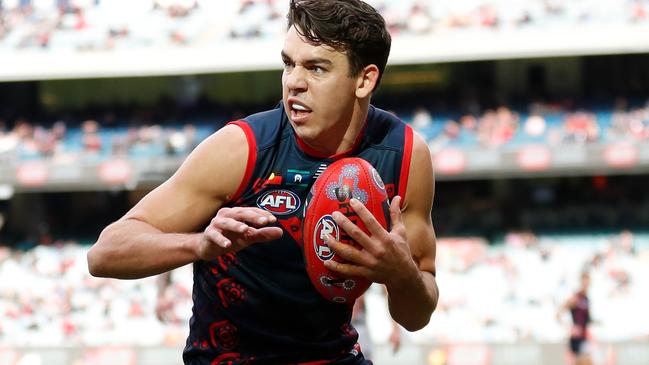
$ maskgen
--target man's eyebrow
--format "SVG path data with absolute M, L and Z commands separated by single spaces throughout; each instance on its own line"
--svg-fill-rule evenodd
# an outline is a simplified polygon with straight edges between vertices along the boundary
M 312 59 L 309 59 L 304 62 L 306 64 L 322 64 L 331 65 L 332 63 L 332 61 L 328 59 L 324 58 L 316 58 Z
M 330 65 L 334 63 L 330 60 L 325 58 L 317 57 L 316 58 L 308 59 L 303 62 L 305 64 L 313 65 L 314 64 L 321 64 Z M 293 59 L 289 56 L 288 56 L 282 49 L 281 54 L 282 59 L 287 60 L 291 60 Z

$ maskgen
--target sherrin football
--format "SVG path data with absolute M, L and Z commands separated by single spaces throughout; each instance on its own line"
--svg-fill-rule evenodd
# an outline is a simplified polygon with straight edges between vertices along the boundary
M 388 199 L 383 181 L 374 167 L 364 159 L 355 157 L 341 158 L 328 166 L 315 182 L 310 191 L 304 208 L 303 227 L 304 253 L 307 272 L 313 285 L 324 298 L 337 303 L 352 303 L 367 290 L 372 283 L 364 278 L 344 278 L 338 276 L 324 266 L 324 262 L 331 260 L 344 263 L 324 241 L 325 234 L 329 234 L 342 243 L 349 244 L 361 249 L 361 245 L 354 241 L 334 220 L 331 214 L 336 211 L 343 213 L 363 231 L 368 234 L 368 230 L 350 205 L 350 199 L 355 198 L 364 204 L 384 228 L 389 229 L 390 220 Z

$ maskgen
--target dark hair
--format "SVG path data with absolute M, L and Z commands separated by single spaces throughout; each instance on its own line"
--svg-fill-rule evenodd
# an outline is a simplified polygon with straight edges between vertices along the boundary
M 371 6 L 359 0 L 291 0 L 288 15 L 288 28 L 295 26 L 299 34 L 314 44 L 324 44 L 338 51 L 346 54 L 350 64 L 350 77 L 358 75 L 366 65 L 375 64 L 379 70 L 379 75 L 376 86 L 379 84 L 385 68 L 391 47 L 391 37 L 386 27 L 383 17 Z

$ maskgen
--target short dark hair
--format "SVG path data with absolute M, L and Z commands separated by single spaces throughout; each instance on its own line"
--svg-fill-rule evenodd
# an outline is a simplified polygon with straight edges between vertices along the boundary
M 375 64 L 379 70 L 379 75 L 375 88 L 379 84 L 386 66 L 391 46 L 391 37 L 386 27 L 383 17 L 371 6 L 361 0 L 291 0 L 288 15 L 288 28 L 295 26 L 299 34 L 313 44 L 324 44 L 338 51 L 346 54 L 350 64 L 350 77 L 358 75 L 366 65 Z

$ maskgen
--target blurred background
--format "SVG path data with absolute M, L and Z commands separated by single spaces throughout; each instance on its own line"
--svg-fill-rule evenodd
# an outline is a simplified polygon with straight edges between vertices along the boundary
M 570 363 L 566 345 L 571 322 L 567 313 L 557 319 L 557 310 L 578 287 L 580 271 L 591 272 L 592 357 L 595 365 L 649 365 L 649 174 L 649 0 L 371 0 L 386 18 L 394 39 L 388 71 L 372 103 L 399 115 L 427 139 L 436 167 L 436 197 L 432 215 L 438 236 L 437 262 L 441 301 L 428 326 L 419 332 L 401 332 L 402 346 L 395 354 L 390 343 L 391 326 L 381 288 L 372 287 L 366 296 L 367 342 L 376 364 L 475 365 L 524 364 L 552 365 Z M 179 364 L 191 312 L 191 266 L 173 271 L 171 286 L 160 295 L 165 306 L 162 321 L 154 310 L 160 303 L 155 278 L 127 281 L 91 278 L 87 271 L 85 253 L 104 226 L 121 216 L 146 193 L 170 176 L 196 144 L 230 120 L 273 107 L 281 98 L 281 51 L 288 0 L 0 0 L 0 365 Z

